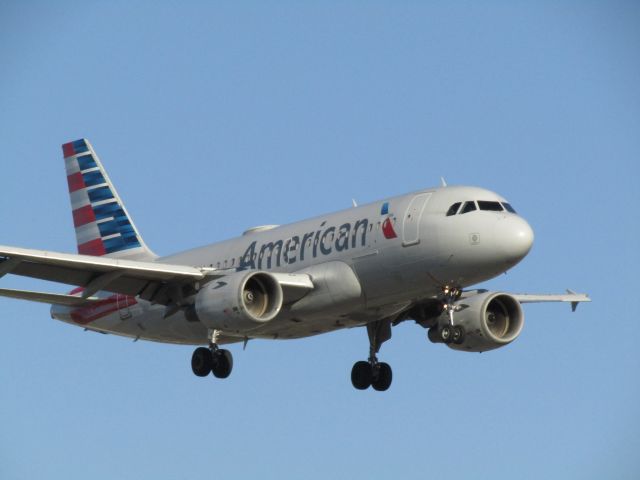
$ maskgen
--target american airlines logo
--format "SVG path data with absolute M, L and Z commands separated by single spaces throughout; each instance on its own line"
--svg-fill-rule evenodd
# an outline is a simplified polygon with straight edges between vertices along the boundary
M 250 269 L 268 269 L 292 264 L 320 256 L 327 256 L 335 252 L 340 252 L 366 246 L 368 233 L 372 230 L 369 220 L 365 218 L 351 223 L 345 223 L 339 226 L 326 226 L 326 222 L 322 222 L 317 230 L 300 235 L 295 235 L 285 240 L 278 240 L 262 244 L 259 248 L 256 241 L 252 242 L 248 247 L 240 260 L 239 270 Z M 393 215 L 389 213 L 389 203 L 385 202 L 381 209 L 381 227 L 384 238 L 389 239 L 397 238 L 393 225 Z
M 394 229 L 393 224 L 393 215 L 389 213 L 389 202 L 385 202 L 382 206 L 381 210 L 381 214 L 384 220 L 382 222 L 382 228 L 383 234 L 386 239 L 390 239 L 397 238 L 397 235 Z

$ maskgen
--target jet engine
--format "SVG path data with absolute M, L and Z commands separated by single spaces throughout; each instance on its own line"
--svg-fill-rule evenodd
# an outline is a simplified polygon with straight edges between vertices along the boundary
M 206 284 L 197 294 L 191 311 L 207 328 L 223 330 L 227 332 L 242 333 L 250 331 L 275 318 L 280 311 L 283 303 L 283 294 L 281 286 L 274 276 L 266 272 L 237 272 Z
M 511 295 L 498 292 L 485 292 L 468 297 L 464 297 L 456 302 L 456 309 L 454 315 L 454 325 L 463 329 L 463 335 L 460 342 L 448 342 L 447 344 L 450 348 L 463 351 L 480 352 L 491 350 L 507 345 L 517 338 L 521 332 L 524 325 L 524 315 L 520 303 Z M 439 341 L 436 331 L 449 323 L 449 316 L 445 313 L 439 317 L 438 325 L 429 331 L 429 339 Z

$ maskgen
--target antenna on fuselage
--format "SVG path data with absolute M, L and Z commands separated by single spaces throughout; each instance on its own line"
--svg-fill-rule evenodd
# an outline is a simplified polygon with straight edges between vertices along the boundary
M 442 178 L 441 176 L 441 185 L 442 187 L 446 187 L 448 186 L 446 181 L 443 176 Z

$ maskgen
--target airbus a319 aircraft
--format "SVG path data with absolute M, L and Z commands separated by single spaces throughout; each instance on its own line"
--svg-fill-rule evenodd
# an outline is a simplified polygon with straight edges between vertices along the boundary
M 14 274 L 76 286 L 68 295 L 0 288 L 1 296 L 50 303 L 52 318 L 98 332 L 167 343 L 198 345 L 190 359 L 194 375 L 227 378 L 233 367 L 232 354 L 222 345 L 254 339 L 296 339 L 352 327 L 366 327 L 370 346 L 367 360 L 357 361 L 350 372 L 354 388 L 387 391 L 393 378 L 389 364 L 377 360 L 381 344 L 390 339 L 392 326 L 409 319 L 428 330 L 428 340 L 465 352 L 482 352 L 503 347 L 519 337 L 524 324 L 522 302 L 570 302 L 574 310 L 578 303 L 590 301 L 587 295 L 570 292 L 558 295 L 513 294 L 468 288 L 506 272 L 523 259 L 531 249 L 534 237 L 531 227 L 502 196 L 481 188 L 444 185 L 370 203 L 288 225 L 266 225 L 248 229 L 240 237 L 160 258 L 147 247 L 88 140 L 82 139 L 62 145 L 77 241 L 78 255 L 0 246 L 0 276 Z

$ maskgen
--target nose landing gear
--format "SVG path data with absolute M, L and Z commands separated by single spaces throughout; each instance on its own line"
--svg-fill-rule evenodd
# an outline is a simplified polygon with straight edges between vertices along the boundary
M 460 289 L 456 287 L 445 286 L 442 293 L 444 298 L 443 307 L 443 311 L 447 312 L 449 323 L 441 327 L 437 326 L 431 328 L 428 332 L 428 339 L 434 343 L 457 344 L 463 344 L 465 334 L 463 326 L 454 325 L 454 312 L 458 311 L 462 308 L 454 303 L 460 298 L 462 293 Z
M 428 331 L 428 338 L 434 343 L 457 344 L 463 344 L 465 332 L 462 326 L 446 325 L 440 328 L 434 327 Z
M 391 322 L 388 320 L 381 320 L 367 325 L 367 332 L 369 337 L 370 347 L 370 353 L 368 361 L 359 361 L 354 364 L 351 373 L 351 380 L 354 387 L 359 390 L 365 390 L 371 386 L 377 391 L 386 391 L 390 386 L 392 382 L 392 369 L 387 363 L 379 362 L 376 355 L 384 342 L 391 338 Z
M 195 350 L 192 356 L 191 364 L 193 373 L 197 376 L 204 377 L 211 373 L 217 378 L 227 378 L 231 373 L 233 366 L 233 360 L 231 352 L 225 349 L 220 349 L 217 344 L 217 340 L 220 334 L 219 330 L 214 330 L 210 332 L 210 343 L 209 348 L 204 347 L 200 347 Z

